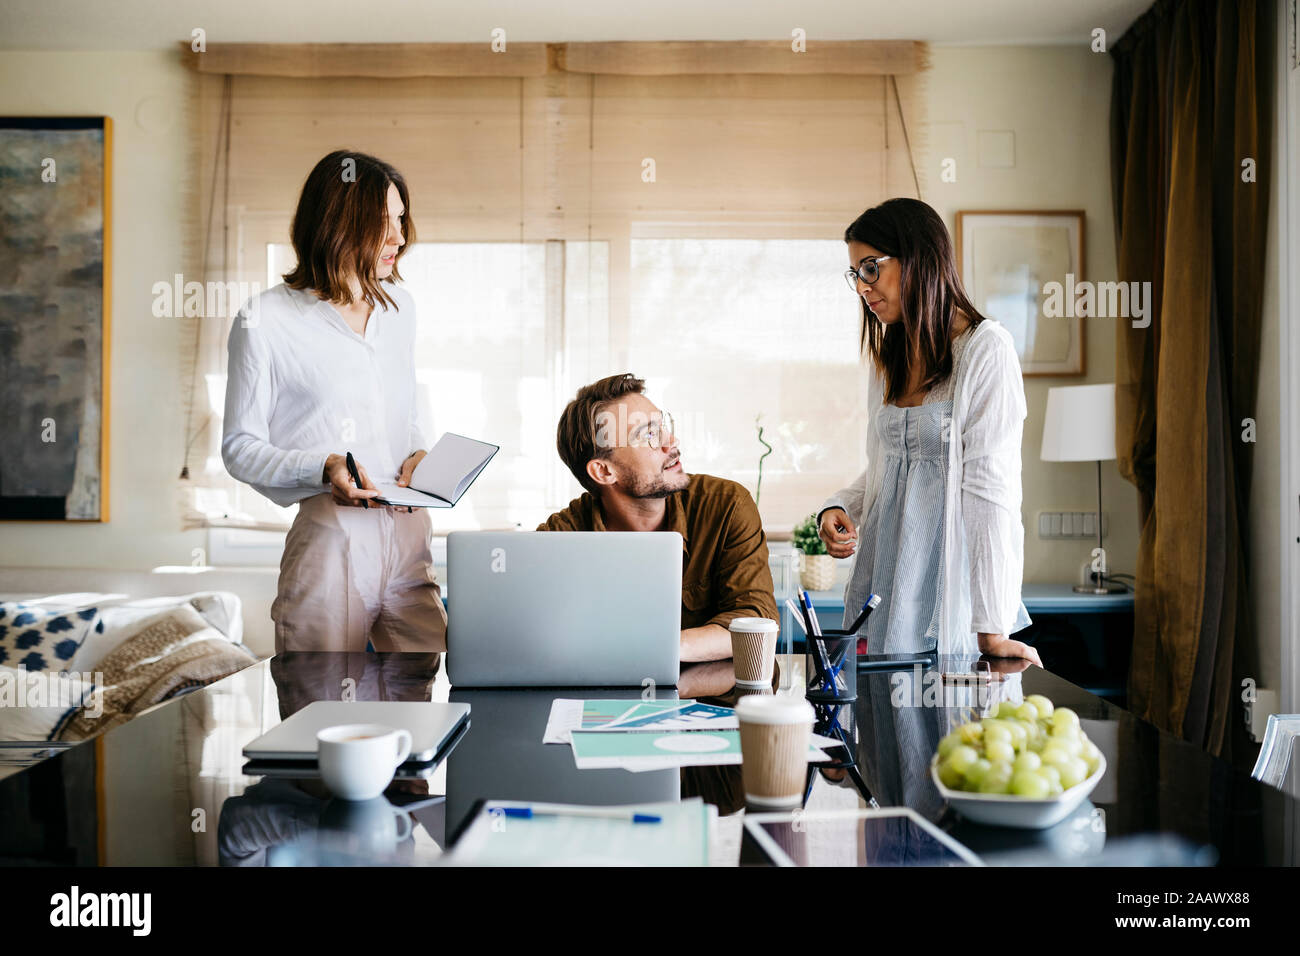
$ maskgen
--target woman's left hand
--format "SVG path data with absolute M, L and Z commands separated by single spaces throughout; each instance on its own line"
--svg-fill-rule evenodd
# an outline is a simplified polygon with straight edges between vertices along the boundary
M 427 453 L 424 449 L 413 453 L 402 463 L 396 484 L 405 487 L 409 486 L 414 470 Z M 413 509 L 405 506 L 406 513 L 411 513 Z M 395 510 L 402 510 L 400 505 Z
M 1010 639 L 1001 634 L 979 633 L 978 637 L 979 649 L 981 653 L 992 657 L 1009 658 L 1022 658 L 1028 660 L 1041 668 L 1042 664 L 1041 659 L 1036 649 L 1020 641 Z
M 415 469 L 419 463 L 426 455 L 428 451 L 423 450 L 412 453 L 403 463 L 397 480 L 397 484 L 404 487 L 409 486 L 411 478 Z

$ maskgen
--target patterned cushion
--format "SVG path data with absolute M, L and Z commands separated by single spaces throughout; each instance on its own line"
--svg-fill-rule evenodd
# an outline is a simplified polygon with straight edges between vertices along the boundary
M 103 624 L 97 606 L 71 610 L 20 603 L 0 603 L 0 664 L 29 671 L 66 671 L 75 654 L 92 632 L 102 632 Z
M 232 643 L 206 621 L 192 605 L 182 604 L 164 611 L 148 621 L 138 632 L 105 657 L 96 668 L 96 680 L 102 681 L 103 690 L 92 703 L 93 714 L 83 707 L 61 731 L 59 740 L 71 741 L 87 740 L 128 720 L 149 707 L 232 674 L 255 662 L 255 656 L 241 645 Z
M 95 684 L 77 673 L 49 671 L 33 674 L 25 670 L 0 665 L 0 741 L 24 741 L 57 740 L 74 716 L 85 706 L 94 706 L 92 695 L 96 689 Z

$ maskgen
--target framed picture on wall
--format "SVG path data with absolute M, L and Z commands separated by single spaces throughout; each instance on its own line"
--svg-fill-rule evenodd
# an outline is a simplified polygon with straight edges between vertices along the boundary
M 0 520 L 108 521 L 109 414 L 111 121 L 108 117 L 0 117 L 0 308 L 0 436 Z
M 1077 292 L 1085 287 L 1084 239 L 1085 219 L 1084 211 L 958 211 L 955 249 L 967 292 L 978 311 L 1006 326 L 1016 344 L 1024 376 L 1058 376 L 1081 375 L 1085 373 L 1084 318 L 1088 308 L 1077 308 Z

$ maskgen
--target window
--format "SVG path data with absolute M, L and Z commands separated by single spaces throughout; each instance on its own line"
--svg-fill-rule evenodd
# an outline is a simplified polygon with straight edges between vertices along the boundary
M 559 60 L 540 49 L 531 66 L 501 57 L 461 70 L 455 57 L 410 60 L 401 76 L 286 76 L 277 57 L 231 63 L 228 77 L 211 58 L 196 62 L 200 158 L 196 176 L 214 191 L 204 197 L 204 277 L 275 284 L 292 263 L 286 235 L 304 175 L 331 148 L 356 148 L 384 158 L 404 172 L 420 239 L 404 256 L 402 272 L 420 311 L 416 364 L 427 438 L 454 430 L 499 443 L 502 449 L 460 506 L 433 514 L 436 529 L 534 527 L 582 491 L 555 453 L 555 422 L 578 386 L 626 370 L 647 379 L 650 399 L 675 415 L 687 470 L 734 478 L 755 493 L 768 531 L 783 533 L 862 469 L 864 382 L 858 355 L 859 306 L 843 287 L 843 226 L 874 201 L 920 189 L 907 132 L 923 121 L 917 81 L 925 50 L 911 43 L 836 49 L 811 73 L 789 73 L 785 50 L 732 50 L 734 73 L 716 74 L 713 48 L 686 62 L 677 48 L 637 47 L 653 64 L 622 63 L 627 49 L 570 43 Z M 291 515 L 225 475 L 219 454 L 225 358 L 223 322 L 204 322 L 187 352 L 207 378 L 209 421 L 197 415 L 186 439 L 207 452 L 207 466 L 195 481 L 194 524 L 285 527 Z
M 863 454 L 865 396 L 858 358 L 859 313 L 854 297 L 843 287 L 844 245 L 839 240 L 650 238 L 631 240 L 631 298 L 628 333 L 630 369 L 646 378 L 651 399 L 675 415 L 685 469 L 736 479 L 756 494 L 768 530 L 787 531 L 841 486 Z M 761 488 L 758 462 L 767 449 L 759 440 L 758 426 L 771 451 L 763 461 Z
M 608 242 L 420 242 L 405 254 L 401 270 L 420 317 L 416 357 L 421 425 L 430 444 L 448 430 L 499 443 L 501 450 L 460 507 L 431 512 L 435 531 L 535 526 L 582 491 L 555 452 L 555 429 L 561 410 L 580 385 L 623 369 L 645 378 L 650 399 L 674 414 L 686 469 L 731 478 L 755 493 L 768 530 L 786 532 L 862 466 L 865 393 L 858 353 L 859 313 L 856 301 L 842 287 L 843 242 L 823 239 L 631 238 L 627 328 L 608 328 Z M 286 244 L 269 245 L 267 288 L 292 266 L 292 249 Z M 251 489 L 236 487 L 236 505 L 247 511 L 269 508 L 289 521 L 294 510 L 261 503 Z M 610 336 L 627 341 L 627 369 L 610 366 Z M 211 405 L 220 414 L 225 377 L 212 376 Z

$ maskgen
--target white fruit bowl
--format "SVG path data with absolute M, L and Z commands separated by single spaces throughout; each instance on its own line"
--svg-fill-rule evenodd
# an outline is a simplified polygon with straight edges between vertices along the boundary
M 1084 780 L 1060 794 L 1046 799 L 1034 799 L 1004 794 L 988 794 L 948 789 L 941 783 L 938 773 L 938 754 L 931 760 L 930 771 L 932 780 L 942 797 L 959 813 L 968 820 L 982 824 L 1025 829 L 1044 829 L 1052 826 L 1069 816 L 1091 793 L 1106 771 L 1107 766 L 1104 755 L 1100 756 L 1098 769 Z

